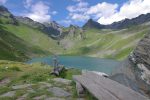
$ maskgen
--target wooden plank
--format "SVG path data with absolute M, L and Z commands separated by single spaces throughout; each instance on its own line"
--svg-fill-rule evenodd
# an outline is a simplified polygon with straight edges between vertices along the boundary
M 106 90 L 104 89 L 100 86 L 96 84 L 90 79 L 86 77 L 78 75 L 79 76 L 75 75 L 77 76 L 73 76 L 73 78 L 76 82 L 77 81 L 82 84 L 82 86 L 88 90 L 93 96 L 99 100 L 120 100 L 117 98 Z
M 127 87 L 126 87 L 123 85 L 119 83 L 108 78 L 103 77 L 91 72 L 86 72 L 88 73 L 84 73 L 83 76 L 88 78 L 91 79 L 93 80 L 91 81 L 93 81 L 104 89 L 108 91 L 115 96 L 121 100 L 149 100 L 148 98 L 144 96 L 137 92 L 136 92 L 133 90 Z

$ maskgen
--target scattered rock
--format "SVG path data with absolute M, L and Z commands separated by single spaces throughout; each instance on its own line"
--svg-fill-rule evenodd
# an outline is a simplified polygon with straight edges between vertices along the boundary
M 46 98 L 46 95 L 43 95 L 33 98 L 35 100 L 40 100 Z
M 26 88 L 32 86 L 32 84 L 23 84 L 25 85 L 20 85 L 12 86 L 13 89 L 21 89 Z
M 28 96 L 28 93 L 25 94 L 21 96 L 24 97 L 24 98 Z
M 77 98 L 77 100 L 86 100 L 83 98 Z
M 72 81 L 70 80 L 65 79 L 61 78 L 55 78 L 52 80 L 58 83 L 61 83 L 67 85 L 71 84 Z
M 44 99 L 46 100 L 64 100 L 66 99 L 55 97 L 51 97 L 49 98 Z
M 72 90 L 74 88 L 71 86 L 67 86 L 63 89 L 68 90 Z
M 35 91 L 31 88 L 30 87 L 27 91 L 30 93 L 35 93 Z
M 28 95 L 28 93 L 27 93 L 23 95 L 16 100 L 26 100 L 26 98 Z
M 14 96 L 16 92 L 15 91 L 12 91 L 5 93 L 0 96 L 1 97 L 13 97 Z
M 0 86 L 6 85 L 6 84 L 10 83 L 10 79 L 6 78 L 0 81 Z
M 61 97 L 68 97 L 72 95 L 61 88 L 57 87 L 51 87 L 53 88 L 49 88 L 48 91 L 53 93 L 54 96 Z
M 40 82 L 38 83 L 42 84 L 43 87 L 43 85 L 47 87 L 51 87 L 52 85 L 50 83 L 44 82 Z

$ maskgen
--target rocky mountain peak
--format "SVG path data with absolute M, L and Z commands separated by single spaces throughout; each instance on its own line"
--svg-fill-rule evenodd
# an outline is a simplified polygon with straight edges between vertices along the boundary
M 0 23 L 12 24 L 17 25 L 18 25 L 18 22 L 17 21 L 14 17 L 8 10 L 7 8 L 1 5 L 0 6 Z M 1 20 L 1 18 L 4 19 L 6 20 Z
M 1 14 L 5 12 L 9 12 L 7 8 L 1 5 L 0 6 L 0 12 Z
M 16 16 L 16 19 L 29 22 L 33 22 L 33 20 L 28 17 Z
M 12 18 L 12 15 L 8 10 L 7 8 L 1 5 L 0 6 L 0 16 L 6 17 L 10 17 L 11 16 Z
M 53 22 L 44 23 L 40 23 L 33 20 L 27 17 L 17 16 L 16 15 L 16 20 L 18 20 L 18 21 L 27 25 L 31 27 L 36 28 L 42 31 L 47 34 L 49 35 L 47 36 L 54 37 L 60 35 L 60 31 L 62 27 L 58 24 L 57 23 L 52 21 Z
M 69 28 L 76 28 L 76 29 L 80 28 L 80 27 L 76 25 L 70 24 Z
M 100 29 L 104 27 L 104 25 L 102 25 L 92 19 L 89 19 L 85 25 L 84 24 L 83 28 L 95 28 Z
M 103 25 L 91 19 L 89 19 L 85 25 L 84 24 L 83 28 L 90 28 L 105 29 L 123 29 L 128 28 L 135 25 L 139 25 L 150 21 L 150 13 L 146 13 L 148 14 L 143 14 L 137 17 L 131 19 L 127 19 L 127 18 L 123 20 L 116 22 L 113 23 L 108 25 Z
M 58 30 L 62 28 L 61 24 L 60 26 L 56 21 L 49 21 L 51 22 L 42 23 L 47 27 L 53 27 L 54 29 L 58 29 Z

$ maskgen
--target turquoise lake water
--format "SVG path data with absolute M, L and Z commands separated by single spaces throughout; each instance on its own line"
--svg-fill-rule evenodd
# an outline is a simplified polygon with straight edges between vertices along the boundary
M 108 59 L 104 59 L 92 57 L 75 56 L 74 56 L 61 56 L 57 57 L 59 61 L 60 64 L 63 65 L 68 68 L 75 68 L 83 70 L 97 71 L 104 72 L 108 74 L 110 74 L 116 69 L 119 67 L 120 62 L 118 61 Z M 49 56 L 49 57 L 38 58 L 34 58 L 26 63 L 30 63 L 31 65 L 31 63 L 40 62 L 46 63 L 50 65 L 52 65 L 53 57 Z

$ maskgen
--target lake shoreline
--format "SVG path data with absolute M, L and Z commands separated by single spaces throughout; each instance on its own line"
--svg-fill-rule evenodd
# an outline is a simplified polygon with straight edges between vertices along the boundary
M 115 60 L 110 59 L 106 59 L 94 57 L 77 56 L 58 56 L 58 60 L 60 65 L 64 65 L 67 68 L 75 68 L 81 70 L 85 70 L 94 71 L 103 72 L 107 74 L 111 74 L 113 71 L 114 70 L 118 67 L 119 67 L 120 62 Z M 47 56 L 49 57 L 33 58 L 33 59 L 26 62 L 26 63 L 30 64 L 40 62 L 40 63 L 44 63 L 50 65 L 52 65 L 52 56 Z

